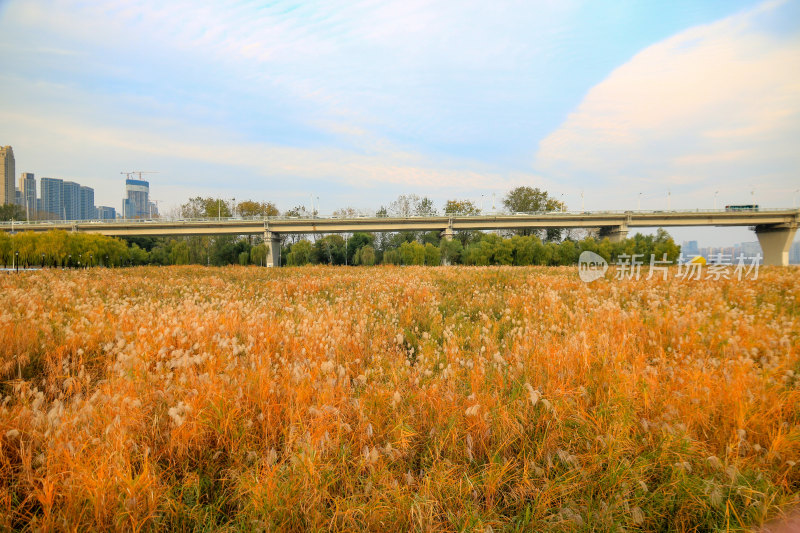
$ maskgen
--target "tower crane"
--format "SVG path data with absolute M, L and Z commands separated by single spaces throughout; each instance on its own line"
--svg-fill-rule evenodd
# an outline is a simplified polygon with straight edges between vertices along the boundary
M 160 201 L 161 203 L 161 200 L 154 199 L 150 199 L 150 205 L 148 206 L 149 210 L 149 218 L 151 219 L 153 218 L 152 207 L 153 203 L 156 207 L 156 213 L 160 218 L 160 213 L 158 207 Z
M 133 175 L 138 175 L 139 180 L 141 180 L 143 174 L 151 174 L 158 173 L 158 171 L 133 171 L 127 172 L 124 171 L 119 173 L 127 176 L 125 177 L 130 180 Z

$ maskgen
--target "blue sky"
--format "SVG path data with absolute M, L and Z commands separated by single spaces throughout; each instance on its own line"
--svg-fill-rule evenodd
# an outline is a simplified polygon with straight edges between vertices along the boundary
M 0 143 L 14 146 L 18 171 L 71 179 L 96 187 L 97 204 L 119 206 L 123 188 L 121 171 L 150 170 L 152 194 L 166 210 L 197 194 L 273 201 L 284 210 L 319 196 L 323 213 L 339 207 L 375 208 L 405 193 L 428 195 L 440 205 L 449 198 L 468 198 L 488 205 L 517 184 L 544 187 L 576 209 L 680 208 L 705 208 L 754 200 L 762 206 L 791 206 L 800 187 L 800 0 L 699 2 L 461 1 L 197 2 L 0 0 Z M 672 231 L 678 239 L 696 236 L 720 243 L 754 239 L 743 230 Z

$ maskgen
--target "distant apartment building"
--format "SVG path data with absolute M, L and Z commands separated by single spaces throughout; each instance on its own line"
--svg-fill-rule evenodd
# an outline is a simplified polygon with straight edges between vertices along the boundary
M 789 263 L 791 264 L 800 265 L 800 242 L 796 242 L 792 244 L 789 253 Z
M 755 241 L 750 242 L 746 242 L 742 243 L 735 247 L 734 254 L 735 257 L 739 257 L 741 255 L 747 258 L 752 258 L 758 255 L 762 255 L 763 256 L 761 247 L 759 242 Z
M 149 183 L 144 180 L 126 179 L 126 197 L 123 201 L 123 218 L 149 218 L 151 210 L 151 203 L 149 200 Z
M 64 219 L 63 196 L 63 180 L 56 178 L 43 177 L 40 181 L 41 207 L 40 212 L 43 218 L 52 219 Z
M 97 206 L 96 211 L 96 218 L 100 220 L 116 220 L 116 212 L 115 208 L 106 206 Z
M 36 219 L 37 211 L 37 204 L 36 181 L 33 173 L 24 172 L 20 174 L 19 183 L 19 188 L 22 192 L 23 200 L 22 206 L 26 211 L 26 215 L 28 219 Z
M 63 183 L 63 213 L 62 218 L 65 220 L 76 220 L 80 218 L 81 199 L 80 190 L 80 186 L 77 182 L 65 181 Z
M 15 203 L 16 198 L 14 181 L 16 175 L 14 154 L 11 146 L 0 147 L 0 205 Z
M 695 239 L 691 241 L 684 241 L 681 247 L 681 251 L 686 258 L 690 258 L 700 254 L 700 251 L 698 247 L 698 243 Z
M 695 256 L 699 255 L 711 262 L 715 262 L 719 261 L 736 263 L 741 256 L 746 261 L 751 261 L 758 256 L 764 257 L 759 241 L 744 242 L 731 246 L 718 247 L 712 246 L 699 248 L 696 241 L 684 241 L 681 248 L 681 251 L 685 259 L 690 259 Z M 800 263 L 800 244 L 795 243 L 790 251 L 790 263 L 792 263 L 792 250 L 797 250 L 794 253 L 798 254 L 797 263 Z
M 94 189 L 86 186 L 80 186 L 80 207 L 79 218 L 82 220 L 96 219 L 96 209 L 94 203 Z

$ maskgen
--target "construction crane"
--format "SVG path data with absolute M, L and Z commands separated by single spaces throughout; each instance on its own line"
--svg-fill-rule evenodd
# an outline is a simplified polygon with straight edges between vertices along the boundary
M 154 204 L 156 207 L 156 212 L 157 216 L 160 216 L 160 211 L 159 213 L 158 205 L 161 200 L 151 199 L 150 198 L 149 207 L 148 205 L 149 213 L 149 218 L 151 219 L 153 218 L 152 207 Z
M 158 171 L 136 171 L 124 172 L 125 171 L 119 173 L 125 175 L 127 179 L 132 179 L 131 176 L 136 175 L 138 175 L 139 180 L 141 180 L 143 174 L 151 174 L 158 173 Z

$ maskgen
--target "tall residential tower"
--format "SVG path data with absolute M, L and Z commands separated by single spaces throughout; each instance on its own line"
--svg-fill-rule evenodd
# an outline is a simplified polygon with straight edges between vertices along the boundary
M 15 203 L 16 189 L 14 184 L 16 171 L 13 150 L 11 146 L 0 147 L 0 205 L 5 204 L 11 204 Z
M 64 220 L 76 220 L 80 218 L 80 186 L 78 183 L 70 181 L 63 181 L 63 188 L 62 196 L 63 206 L 63 212 L 60 217 Z
M 126 179 L 125 183 L 126 187 L 126 197 L 123 201 L 123 217 L 129 219 L 144 218 L 148 218 L 150 213 L 149 188 L 149 182 L 144 180 Z
M 64 184 L 63 179 L 43 177 L 40 181 L 41 206 L 40 211 L 44 219 L 57 220 L 64 220 L 63 192 Z
M 79 219 L 83 220 L 87 220 L 96 218 L 97 214 L 96 208 L 94 204 L 94 189 L 86 186 L 80 186 L 80 208 Z
M 22 193 L 23 200 L 22 205 L 26 212 L 26 216 L 28 220 L 36 220 L 37 202 L 36 183 L 34 174 L 32 173 L 24 172 L 20 174 L 19 183 L 19 188 Z

